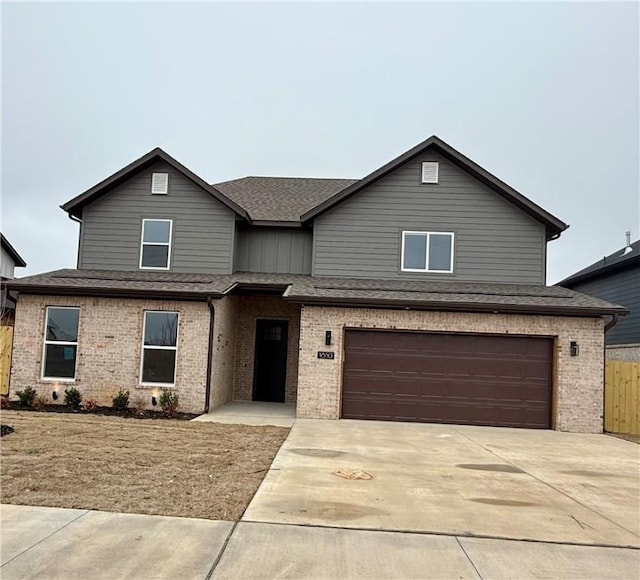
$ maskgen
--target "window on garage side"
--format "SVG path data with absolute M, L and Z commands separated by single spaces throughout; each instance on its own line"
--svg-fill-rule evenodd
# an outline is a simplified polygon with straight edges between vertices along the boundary
M 177 312 L 157 311 L 146 311 L 144 314 L 141 371 L 141 384 L 163 385 L 170 386 L 175 385 L 175 377 L 177 353 L 177 337 L 179 316 Z
M 450 232 L 427 232 L 404 231 L 402 235 L 401 271 L 416 272 L 453 273 L 454 234 Z
M 166 219 L 143 219 L 142 224 L 141 241 L 140 260 L 139 269 L 151 269 L 168 270 L 170 265 L 172 227 L 172 220 Z
M 75 379 L 78 338 L 79 316 L 80 309 L 76 307 L 47 307 L 45 329 L 42 374 L 43 379 L 65 380 L 70 381 Z

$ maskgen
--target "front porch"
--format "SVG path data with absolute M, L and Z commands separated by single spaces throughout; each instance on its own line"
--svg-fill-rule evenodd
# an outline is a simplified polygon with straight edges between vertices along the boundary
M 218 416 L 237 416 L 236 411 L 243 409 L 239 414 L 246 415 L 248 407 L 239 406 L 229 408 L 228 402 L 260 402 L 268 405 L 252 407 L 255 409 L 269 409 L 269 404 L 291 409 L 294 417 L 297 398 L 298 365 L 300 330 L 300 305 L 290 303 L 282 299 L 283 287 L 253 289 L 238 286 L 226 296 L 213 302 L 214 320 L 211 366 L 211 380 L 208 409 L 211 414 L 224 406 L 225 410 Z M 248 416 L 264 416 L 262 410 L 256 415 L 251 411 Z
M 292 427 L 296 419 L 296 408 L 295 404 L 274 403 L 253 401 L 232 401 L 194 419 L 192 421 L 264 426 Z

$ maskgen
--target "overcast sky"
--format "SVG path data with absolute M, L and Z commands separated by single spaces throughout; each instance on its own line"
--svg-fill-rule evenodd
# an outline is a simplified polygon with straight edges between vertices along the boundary
M 248 175 L 269 175 L 358 178 L 365 175 L 434 133 L 572 227 L 549 246 L 548 283 L 553 283 L 623 246 L 625 229 L 640 237 L 639 3 L 256 3 L 7 3 L 2 3 L 2 230 L 29 265 L 18 276 L 75 266 L 78 228 L 58 206 L 158 145 L 211 183 Z

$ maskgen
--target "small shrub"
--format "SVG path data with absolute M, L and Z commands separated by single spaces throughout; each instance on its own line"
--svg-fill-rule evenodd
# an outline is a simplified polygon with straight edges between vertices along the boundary
M 120 411 L 124 411 L 128 410 L 130 393 L 126 390 L 120 390 L 118 394 L 112 399 L 113 405 L 113 409 Z
M 90 399 L 83 404 L 83 409 L 86 411 L 92 412 L 96 410 L 98 406 L 98 405 L 97 401 Z
M 20 402 L 20 405 L 27 407 L 32 407 L 36 395 L 36 391 L 33 387 L 29 386 L 24 389 L 25 390 L 15 392 Z
M 159 403 L 162 409 L 163 413 L 169 417 L 173 417 L 176 413 L 179 405 L 179 397 L 177 393 L 174 393 L 167 389 L 162 391 L 159 399 Z
M 46 406 L 48 404 L 48 400 L 46 396 L 40 394 L 35 396 L 32 403 L 32 407 L 36 410 L 43 410 Z
M 65 389 L 64 394 L 64 403 L 68 406 L 74 408 L 79 408 L 81 404 L 83 399 L 82 395 L 78 389 L 74 387 L 69 388 L 71 389 Z

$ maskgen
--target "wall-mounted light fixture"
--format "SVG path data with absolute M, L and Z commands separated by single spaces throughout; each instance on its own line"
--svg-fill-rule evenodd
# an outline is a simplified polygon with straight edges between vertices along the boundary
M 327 346 L 331 345 L 332 334 L 330 330 L 327 330 L 325 333 L 325 345 L 327 345 Z
M 570 356 L 578 356 L 579 354 L 579 346 L 577 342 L 578 341 L 571 341 L 570 344 Z
M 54 390 L 52 393 L 52 396 L 53 400 L 57 400 L 58 398 L 58 392 Z
M 151 399 L 152 406 L 157 406 L 158 402 L 156 396 L 152 396 Z

